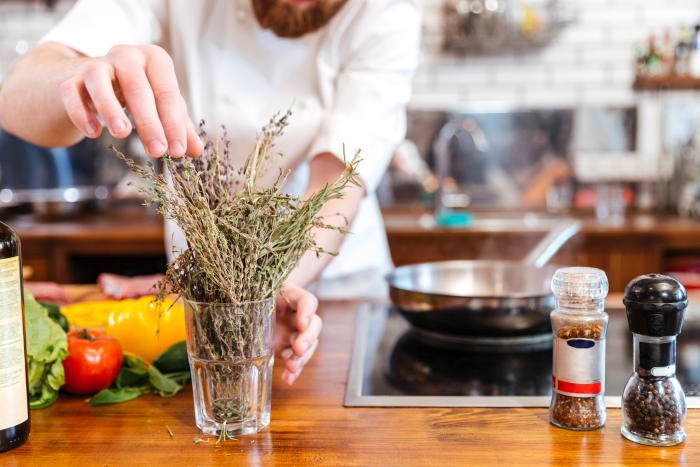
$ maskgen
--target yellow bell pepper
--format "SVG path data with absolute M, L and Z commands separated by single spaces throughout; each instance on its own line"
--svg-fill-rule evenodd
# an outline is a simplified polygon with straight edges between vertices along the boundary
M 162 302 L 154 302 L 154 296 L 145 296 L 138 299 L 100 301 L 78 303 L 62 307 L 61 310 L 72 326 L 104 329 L 105 333 L 117 339 L 120 343 L 124 351 L 138 355 L 150 363 L 162 352 L 175 343 L 185 340 L 185 330 L 184 307 L 179 303 L 173 303 L 171 299 L 166 299 Z
M 72 327 L 97 329 L 103 331 L 107 322 L 107 318 L 114 308 L 119 306 L 122 301 L 116 300 L 103 300 L 101 301 L 88 301 L 75 303 L 61 307 L 61 312 L 67 319 Z
M 179 303 L 173 303 L 171 299 L 166 299 L 162 302 L 154 302 L 152 296 L 145 296 L 134 300 L 123 300 L 120 306 L 112 310 L 107 319 L 105 333 L 117 339 L 120 343 L 124 351 L 131 352 L 151 362 L 162 352 L 174 344 L 185 340 L 185 328 L 184 307 Z

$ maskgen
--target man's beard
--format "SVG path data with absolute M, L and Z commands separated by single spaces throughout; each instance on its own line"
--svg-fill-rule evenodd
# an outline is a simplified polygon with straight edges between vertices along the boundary
M 285 38 L 298 38 L 308 33 L 316 31 L 328 23 L 346 2 L 346 0 L 315 0 L 313 4 L 305 5 L 296 5 L 283 0 L 252 0 L 252 4 L 257 20 L 262 28 L 272 30 L 277 36 Z

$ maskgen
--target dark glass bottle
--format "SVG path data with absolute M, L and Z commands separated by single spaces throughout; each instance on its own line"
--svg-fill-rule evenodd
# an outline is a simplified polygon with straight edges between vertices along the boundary
M 19 239 L 12 229 L 0 221 L 0 452 L 12 449 L 25 442 L 29 434 L 30 428 L 28 398 L 28 387 L 26 357 L 26 343 L 24 323 L 23 289 Z
M 676 357 L 676 336 L 681 332 L 687 300 L 686 290 L 675 278 L 658 274 L 650 274 L 635 278 L 626 287 L 624 299 L 630 329 L 634 337 L 634 373 L 629 380 L 623 394 L 622 406 L 623 424 L 621 430 L 623 436 L 637 443 L 656 446 L 669 446 L 684 442 L 685 436 L 684 425 L 687 411 L 684 393 L 676 377 L 675 367 Z

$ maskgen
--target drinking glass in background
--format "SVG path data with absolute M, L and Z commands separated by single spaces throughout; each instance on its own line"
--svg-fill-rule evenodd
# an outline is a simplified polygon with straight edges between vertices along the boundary
M 546 196 L 546 208 L 548 212 L 557 214 L 566 213 L 570 210 L 573 204 L 574 194 L 574 186 L 570 179 L 551 184 L 547 189 Z
M 601 224 L 609 226 L 620 226 L 624 224 L 625 214 L 624 187 L 622 183 L 611 182 L 599 183 L 596 188 L 597 198 L 595 209 L 597 221 Z

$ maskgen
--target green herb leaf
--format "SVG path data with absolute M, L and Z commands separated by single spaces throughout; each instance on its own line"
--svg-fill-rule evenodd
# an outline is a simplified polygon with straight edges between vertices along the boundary
M 136 398 L 145 393 L 155 393 L 164 397 L 170 397 L 176 394 L 182 389 L 182 385 L 189 380 L 189 372 L 179 372 L 164 376 L 155 366 L 148 364 L 143 358 L 126 352 L 123 357 L 121 369 L 112 387 L 99 392 L 88 401 L 93 406 L 124 402 Z
M 119 388 L 136 387 L 140 387 L 148 384 L 149 376 L 148 378 L 147 364 L 143 359 L 137 356 L 129 354 L 124 354 L 120 371 L 115 380 L 113 386 Z
M 148 369 L 148 373 L 149 381 L 158 394 L 164 397 L 169 397 L 175 395 L 183 387 L 172 379 L 167 377 L 160 372 L 156 367 L 151 365 Z
M 128 401 L 139 397 L 142 393 L 139 388 L 110 388 L 100 391 L 91 398 L 89 400 L 90 405 L 97 406 Z

